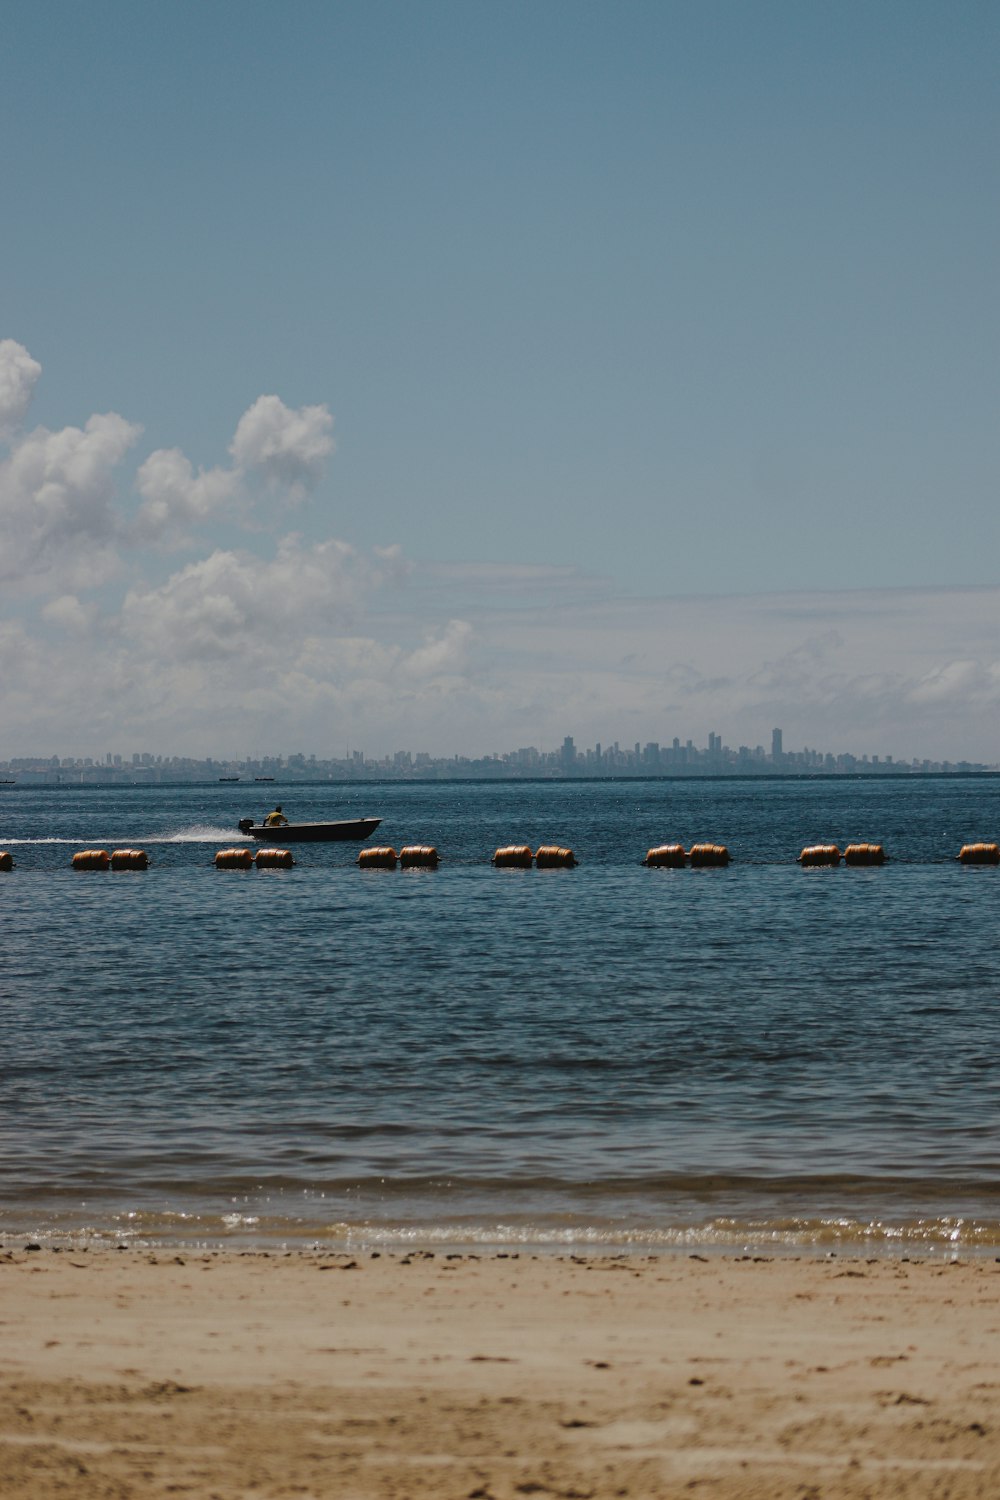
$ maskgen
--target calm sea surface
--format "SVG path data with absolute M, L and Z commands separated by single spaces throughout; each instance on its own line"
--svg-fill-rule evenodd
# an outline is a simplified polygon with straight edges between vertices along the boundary
M 213 786 L 0 790 L 0 843 L 18 862 L 0 881 L 0 1236 L 17 1241 L 382 1244 L 895 1248 L 941 1254 L 1000 1246 L 1000 985 L 997 956 L 1000 869 L 957 866 L 962 843 L 1000 838 L 1000 778 L 918 778 Z M 293 871 L 216 871 L 213 852 L 238 841 L 237 819 L 262 812 L 277 798 L 294 821 L 380 814 L 379 843 L 434 843 L 443 857 L 438 871 L 359 871 L 356 846 L 300 846 Z M 893 861 L 883 869 L 799 869 L 794 856 L 815 841 L 884 843 Z M 722 841 L 733 853 L 728 870 L 646 870 L 640 861 L 651 844 Z M 493 870 L 489 855 L 508 842 L 570 844 L 581 862 L 575 870 Z M 153 863 L 147 873 L 72 872 L 71 853 L 91 845 L 145 847 Z

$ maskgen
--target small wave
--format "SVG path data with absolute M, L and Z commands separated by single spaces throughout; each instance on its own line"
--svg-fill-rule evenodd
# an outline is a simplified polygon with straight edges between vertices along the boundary
M 375 1223 L 371 1221 L 332 1223 L 324 1226 L 325 1237 L 334 1241 L 404 1247 L 411 1244 L 433 1243 L 545 1249 L 609 1249 L 658 1251 L 704 1249 L 733 1252 L 752 1247 L 791 1252 L 879 1251 L 883 1253 L 908 1250 L 994 1253 L 1000 1243 L 1000 1223 L 943 1218 L 889 1224 L 878 1220 L 711 1220 L 695 1224 L 653 1225 L 625 1227 L 602 1224 L 551 1225 L 541 1221 L 514 1223 Z
M 681 1254 L 766 1255 L 921 1257 L 940 1259 L 995 1256 L 1000 1245 L 1000 1223 L 992 1221 L 965 1222 L 954 1218 L 925 1219 L 890 1225 L 877 1220 L 710 1220 L 701 1223 L 626 1227 L 582 1220 L 570 1225 L 534 1220 L 374 1222 L 370 1220 L 326 1221 L 316 1215 L 286 1215 L 263 1212 L 119 1211 L 83 1223 L 73 1213 L 58 1212 L 42 1218 L 13 1212 L 0 1230 L 0 1249 L 11 1247 L 26 1236 L 39 1243 L 101 1247 L 126 1244 L 149 1247 L 168 1244 L 225 1247 L 302 1249 L 323 1246 L 352 1252 L 372 1250 L 407 1253 L 418 1248 L 487 1254 L 548 1253 L 567 1255 Z

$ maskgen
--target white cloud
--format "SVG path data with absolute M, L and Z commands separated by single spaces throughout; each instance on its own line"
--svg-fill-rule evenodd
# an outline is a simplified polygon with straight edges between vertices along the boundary
M 8 583 L 49 574 L 72 586 L 94 586 L 114 575 L 119 563 L 115 544 L 120 532 L 120 519 L 114 508 L 114 472 L 142 430 L 114 413 L 91 416 L 84 428 L 68 427 L 54 433 L 39 427 L 15 443 L 9 458 L 0 465 L 0 579 Z
M 217 467 L 195 473 L 191 463 L 180 449 L 155 450 L 138 469 L 136 487 L 143 500 L 133 532 L 133 539 L 138 543 L 179 535 L 186 540 L 187 528 L 224 513 L 241 494 L 242 482 L 238 472 Z
M 196 470 L 179 448 L 155 450 L 139 468 L 136 484 L 143 501 L 131 536 L 136 543 L 162 542 L 188 546 L 190 528 L 218 518 L 246 519 L 250 513 L 252 480 L 261 477 L 271 493 L 279 489 L 286 501 L 298 502 L 322 479 L 326 460 L 335 448 L 331 433 L 333 419 L 326 406 L 317 405 L 291 410 L 276 396 L 261 396 L 241 417 L 229 450 L 234 460 L 233 466 Z
M 366 589 L 378 581 L 378 574 L 348 546 L 333 539 L 307 548 L 293 535 L 283 540 L 273 561 L 221 549 L 179 571 L 158 589 L 131 588 L 124 599 L 121 617 L 123 632 L 153 655 L 185 661 L 240 658 L 257 663 L 285 660 L 300 638 L 350 622 Z
M 304 406 L 296 410 L 290 409 L 276 395 L 262 395 L 244 414 L 239 421 L 230 449 L 238 468 L 246 472 L 258 471 L 272 486 L 283 488 L 295 495 L 300 495 L 314 488 L 322 476 L 326 460 L 335 448 L 332 434 L 333 418 L 325 405 Z
M 53 599 L 42 608 L 42 618 L 48 623 L 78 638 L 91 634 L 97 627 L 101 618 L 98 606 L 92 601 L 81 601 L 75 594 L 65 594 Z
M 976 660 L 964 659 L 950 661 L 926 673 L 908 688 L 908 697 L 912 703 L 939 706 L 951 706 L 973 701 L 998 703 L 998 676 L 1000 664 L 994 662 L 989 667 Z
M 297 501 L 320 480 L 326 459 L 333 450 L 332 417 L 324 405 L 289 409 L 277 396 L 262 396 L 242 415 L 231 445 L 233 466 L 196 469 L 180 448 L 157 449 L 141 463 L 134 482 L 142 503 L 131 522 L 121 508 L 115 473 L 143 429 L 115 413 L 91 416 L 82 428 L 69 426 L 53 433 L 42 426 L 26 433 L 20 430 L 42 367 L 15 339 L 0 340 L 0 437 L 9 440 L 10 454 L 0 465 L 0 580 L 11 585 L 74 590 L 102 585 L 121 571 L 128 551 L 154 543 L 192 546 L 191 530 L 210 521 L 248 520 L 255 477 Z M 401 567 L 388 548 L 386 565 Z
M 0 438 L 9 437 L 22 425 L 27 413 L 36 383 L 41 373 L 41 365 L 31 357 L 27 349 L 16 341 L 8 338 L 0 341 Z
M 414 679 L 429 679 L 460 674 L 468 667 L 469 650 L 473 637 L 472 627 L 465 621 L 453 619 L 449 621 L 441 634 L 428 637 L 423 644 L 405 658 L 405 672 Z

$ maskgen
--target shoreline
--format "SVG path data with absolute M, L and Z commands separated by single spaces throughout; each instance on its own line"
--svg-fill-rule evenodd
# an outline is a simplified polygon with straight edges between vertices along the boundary
M 1000 1380 L 1000 1259 L 843 1256 L 442 1251 L 183 1251 L 172 1245 L 151 1250 L 0 1251 L 0 1309 L 4 1330 L 0 1385 L 0 1489 L 6 1500 L 186 1495 L 198 1500 L 270 1500 L 279 1496 L 510 1500 L 526 1495 L 773 1500 L 835 1495 L 841 1500 L 982 1500 L 1000 1493 L 1000 1425 L 995 1416 Z
M 922 1239 L 840 1239 L 834 1242 L 783 1241 L 757 1236 L 714 1241 L 693 1236 L 673 1242 L 627 1235 L 617 1239 L 566 1235 L 545 1239 L 503 1239 L 489 1234 L 477 1239 L 455 1233 L 409 1232 L 388 1237 L 348 1235 L 335 1238 L 307 1235 L 129 1235 L 111 1230 L 43 1235 L 27 1231 L 0 1234 L 0 1257 L 26 1253 L 73 1254 L 152 1256 L 363 1256 L 463 1256 L 473 1259 L 557 1260 L 575 1256 L 587 1259 L 668 1260 L 701 1259 L 724 1260 L 878 1260 L 945 1265 L 1000 1260 L 1000 1238 L 974 1242 Z
M 245 1207 L 226 1213 L 195 1208 L 153 1211 L 122 1208 L 86 1218 L 50 1212 L 8 1211 L 7 1223 L 0 1221 L 0 1253 L 32 1247 L 48 1251 L 128 1249 L 137 1253 L 309 1253 L 398 1254 L 414 1251 L 557 1256 L 564 1254 L 682 1257 L 692 1253 L 736 1258 L 747 1253 L 792 1258 L 870 1257 L 944 1260 L 1000 1257 L 1000 1221 L 994 1215 L 961 1208 L 937 1215 L 926 1210 L 906 1216 L 834 1213 L 742 1217 L 730 1214 L 693 1222 L 681 1217 L 672 1221 L 578 1218 L 569 1223 L 566 1211 L 556 1215 L 508 1213 L 498 1218 L 441 1215 L 398 1219 L 323 1220 L 305 1213 L 293 1216 Z

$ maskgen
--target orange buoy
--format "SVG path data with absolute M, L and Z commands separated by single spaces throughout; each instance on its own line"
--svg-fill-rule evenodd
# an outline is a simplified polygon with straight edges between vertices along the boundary
M 130 849 L 119 849 L 112 852 L 110 864 L 112 870 L 144 870 L 148 868 L 149 861 L 145 850 Z
M 883 846 L 879 844 L 862 843 L 848 845 L 844 851 L 844 860 L 846 865 L 863 866 L 883 865 L 887 857 Z
M 517 846 L 505 846 L 497 849 L 492 857 L 492 863 L 498 867 L 512 867 L 527 868 L 531 866 L 533 861 L 533 854 L 529 846 L 521 845 Z
M 291 868 L 294 864 L 294 859 L 291 850 L 269 847 L 257 850 L 254 859 L 257 868 Z
M 841 859 L 841 852 L 838 846 L 833 844 L 826 844 L 804 847 L 798 857 L 798 861 L 803 867 L 812 866 L 839 866 Z
M 575 866 L 577 862 L 572 849 L 560 846 L 540 846 L 535 853 L 535 862 L 536 868 L 551 868 L 560 867 L 567 868 Z
M 689 852 L 689 858 L 692 867 L 720 867 L 728 865 L 730 858 L 728 846 L 706 843 L 693 844 Z
M 216 853 L 214 862 L 216 868 L 221 869 L 250 869 L 253 865 L 253 852 L 248 848 L 235 847 L 221 850 Z
M 361 850 L 357 862 L 362 868 L 396 868 L 398 856 L 393 848 L 388 846 L 377 846 Z
M 436 868 L 439 862 L 438 850 L 432 846 L 403 846 L 399 853 L 399 862 L 401 867 L 406 868 L 417 867 Z
M 77 869 L 87 869 L 108 870 L 110 866 L 110 856 L 107 850 L 101 849 L 80 851 L 72 856 L 72 868 Z
M 649 848 L 644 863 L 650 867 L 684 868 L 686 860 L 686 855 L 683 845 L 676 843 Z
M 959 863 L 967 864 L 1000 864 L 1000 845 L 993 843 L 974 843 L 962 847 L 958 856 Z
M 8 851 L 0 851 L 0 872 L 8 872 L 14 869 L 14 862 L 13 855 Z

